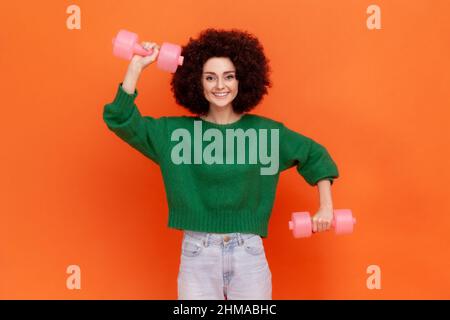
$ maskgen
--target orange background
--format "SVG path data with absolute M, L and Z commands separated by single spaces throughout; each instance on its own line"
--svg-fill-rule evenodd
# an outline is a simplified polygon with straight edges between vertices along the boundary
M 48 299 L 175 299 L 182 233 L 167 227 L 167 204 L 159 167 L 116 137 L 107 128 L 102 119 L 103 107 L 114 98 L 118 83 L 123 80 L 128 62 L 112 56 L 111 39 L 121 27 L 138 33 L 140 41 L 171 42 L 183 45 L 206 27 L 239 28 L 250 31 L 260 39 L 271 62 L 273 87 L 260 105 L 251 112 L 284 122 L 290 128 L 311 137 L 326 147 L 338 165 L 341 176 L 332 187 L 334 208 L 351 208 L 358 221 L 353 235 L 335 236 L 332 232 L 319 234 L 307 239 L 294 239 L 286 226 L 292 211 L 317 211 L 319 201 L 317 188 L 310 187 L 294 169 L 282 173 L 265 245 L 268 261 L 273 274 L 273 299 L 387 299 L 450 298 L 450 274 L 449 135 L 450 33 L 448 19 L 450 1 L 359 1 L 239 0 L 222 2 L 200 1 L 79 0 L 61 1 L 5 2 L 0 12 L 2 109 L 0 130 L 2 142 L 0 198 L 0 298 Z M 169 85 L 171 76 L 152 65 L 140 77 L 136 103 L 143 114 L 155 116 L 189 114 L 174 102 Z M 368 30 L 366 8 L 373 3 L 381 7 L 382 30 Z M 81 7 L 81 31 L 66 28 L 67 8 L 71 3 Z M 68 290 L 66 269 L 71 263 L 81 267 L 81 290 Z M 381 267 L 381 290 L 369 290 L 366 284 L 370 264 Z

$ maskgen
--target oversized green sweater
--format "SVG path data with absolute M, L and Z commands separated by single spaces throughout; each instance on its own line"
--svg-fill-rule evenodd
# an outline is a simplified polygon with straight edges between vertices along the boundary
M 138 94 L 137 90 L 132 95 L 125 92 L 119 84 L 115 99 L 104 107 L 103 118 L 108 128 L 128 144 L 159 165 L 162 173 L 169 210 L 168 217 L 168 226 L 172 228 L 206 232 L 225 233 L 237 232 L 258 234 L 266 238 L 280 172 L 295 166 L 299 174 L 313 187 L 321 179 L 333 180 L 338 177 L 337 167 L 325 148 L 311 139 L 289 129 L 281 123 L 262 116 L 246 113 L 237 121 L 230 124 L 217 124 L 204 120 L 197 116 L 176 116 L 156 118 L 142 115 L 134 102 Z

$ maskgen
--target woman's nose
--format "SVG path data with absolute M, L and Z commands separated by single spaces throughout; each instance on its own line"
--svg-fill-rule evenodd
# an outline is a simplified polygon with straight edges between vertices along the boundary
M 217 83 L 217 88 L 223 88 L 224 87 L 223 82 L 220 78 Z

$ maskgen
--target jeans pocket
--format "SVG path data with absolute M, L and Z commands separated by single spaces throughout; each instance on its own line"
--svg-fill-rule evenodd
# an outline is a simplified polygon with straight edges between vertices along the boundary
M 264 248 L 262 239 L 258 234 L 254 236 L 244 240 L 244 248 L 246 252 L 252 255 L 260 255 L 264 253 Z
M 187 239 L 185 239 L 182 244 L 182 254 L 187 257 L 194 257 L 199 256 L 202 250 L 202 245 L 191 240 Z

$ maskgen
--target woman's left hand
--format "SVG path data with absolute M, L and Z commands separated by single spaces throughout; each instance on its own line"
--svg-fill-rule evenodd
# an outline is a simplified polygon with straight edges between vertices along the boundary
M 317 213 L 313 216 L 312 220 L 312 224 L 313 232 L 320 232 L 325 231 L 330 229 L 332 225 L 333 215 L 333 209 L 328 207 L 320 207 L 320 208 Z

